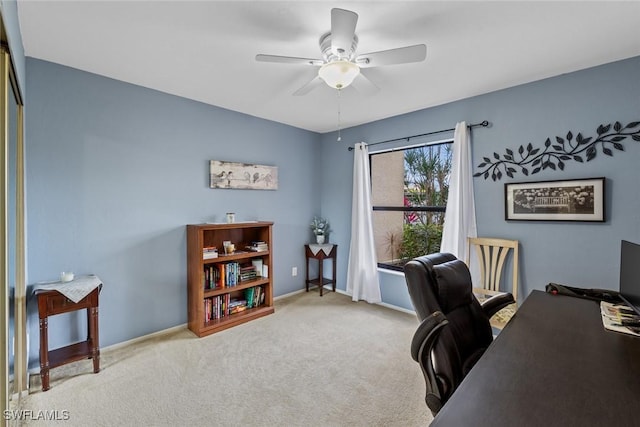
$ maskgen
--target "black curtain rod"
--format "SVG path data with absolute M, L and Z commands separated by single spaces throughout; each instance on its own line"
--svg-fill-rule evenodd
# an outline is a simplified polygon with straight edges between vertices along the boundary
M 367 144 L 368 146 L 372 146 L 380 144 L 398 141 L 404 140 L 408 141 L 413 138 L 421 137 L 436 134 L 454 131 L 455 127 L 450 129 L 447 129 L 435 131 L 430 132 L 406 137 L 398 138 Z M 475 124 L 471 124 L 467 126 L 468 128 L 481 127 L 487 127 L 490 123 L 486 120 Z M 353 147 L 348 147 L 348 150 L 351 151 L 355 148 Z

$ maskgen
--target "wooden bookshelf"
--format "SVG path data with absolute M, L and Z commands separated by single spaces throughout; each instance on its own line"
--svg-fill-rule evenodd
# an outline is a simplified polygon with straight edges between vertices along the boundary
M 205 336 L 273 313 L 272 246 L 272 230 L 273 222 L 260 221 L 228 224 L 199 224 L 187 225 L 187 256 L 188 328 L 199 337 Z M 244 274 L 253 275 L 251 267 L 253 260 L 261 260 L 266 269 L 267 277 L 262 276 L 262 271 L 256 271 L 256 277 L 244 278 Z M 219 257 L 204 259 L 203 249 L 213 247 L 217 248 Z M 251 251 L 246 248 L 256 241 L 264 242 L 268 249 L 257 251 Z M 225 255 L 223 246 L 224 241 L 229 241 L 235 245 L 235 253 Z M 230 308 L 237 304 L 233 310 L 242 310 L 237 312 L 229 313 Z M 242 300 L 246 301 L 246 306 L 242 305 Z

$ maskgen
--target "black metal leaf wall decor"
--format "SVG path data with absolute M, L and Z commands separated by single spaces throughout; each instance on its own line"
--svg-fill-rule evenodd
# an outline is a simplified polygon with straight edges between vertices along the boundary
M 566 162 L 573 161 L 581 163 L 593 160 L 597 155 L 599 149 L 604 155 L 612 156 L 615 150 L 624 151 L 623 141 L 630 136 L 635 141 L 640 142 L 640 121 L 635 121 L 624 126 L 619 122 L 597 126 L 597 136 L 584 137 L 580 132 L 574 136 L 570 130 L 565 137 L 556 136 L 554 143 L 548 137 L 544 144 L 544 148 L 534 148 L 530 142 L 527 146 L 520 145 L 516 151 L 507 148 L 502 156 L 495 152 L 492 159 L 488 157 L 483 157 L 483 161 L 477 166 L 481 170 L 473 175 L 475 177 L 483 176 L 486 180 L 490 177 L 495 181 L 501 179 L 505 175 L 511 178 L 520 170 L 526 176 L 535 174 L 545 169 L 558 170 L 564 170 Z

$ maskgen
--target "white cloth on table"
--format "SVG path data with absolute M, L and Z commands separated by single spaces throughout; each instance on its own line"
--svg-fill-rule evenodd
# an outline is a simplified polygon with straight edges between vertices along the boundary
M 320 250 L 322 250 L 326 256 L 329 256 L 334 246 L 334 244 L 309 244 L 309 248 L 312 252 L 314 256 L 317 255 Z
M 102 284 L 101 280 L 96 275 L 88 275 L 84 276 L 79 276 L 68 282 L 61 282 L 61 281 L 37 283 L 34 287 L 33 291 L 34 293 L 38 290 L 56 290 L 75 303 L 79 302 L 89 294 L 96 288 Z

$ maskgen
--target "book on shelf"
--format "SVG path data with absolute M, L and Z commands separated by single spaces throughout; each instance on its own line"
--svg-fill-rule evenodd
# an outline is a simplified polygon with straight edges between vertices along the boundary
M 603 325 L 605 329 L 635 336 L 640 336 L 640 317 L 629 307 L 625 304 L 614 304 L 603 301 L 601 301 L 600 306 Z
M 231 307 L 235 307 L 239 305 L 243 305 L 246 304 L 246 300 L 242 299 L 232 299 L 234 300 L 230 300 L 229 305 L 230 309 Z
M 257 278 L 257 274 L 256 267 L 252 264 L 247 265 L 241 266 L 240 271 L 240 281 L 243 281 L 254 280 Z
M 218 256 L 218 252 L 216 247 L 203 247 L 203 259 L 210 259 L 217 258 Z
M 246 247 L 248 250 L 256 252 L 267 251 L 268 251 L 268 245 L 266 242 L 262 241 L 252 241 L 251 244 Z
M 204 321 L 209 322 L 212 320 L 220 319 L 226 317 L 230 314 L 230 294 L 220 295 L 220 296 L 205 298 L 204 303 Z
M 256 286 L 249 288 L 245 289 L 245 298 L 247 302 L 247 307 L 250 308 L 257 307 L 263 303 L 264 303 L 264 290 L 263 286 Z
M 224 287 L 221 281 L 220 271 L 218 267 L 214 265 L 208 265 L 204 267 L 204 272 L 203 276 L 204 286 L 205 289 L 213 289 L 217 288 Z
M 246 308 L 247 302 L 246 300 L 242 299 L 234 299 L 229 301 L 228 308 L 228 313 L 231 314 L 241 311 Z
M 239 262 L 229 262 L 209 266 L 205 266 L 204 275 L 204 289 L 216 289 L 236 286 L 242 282 L 244 282 L 257 279 L 260 275 L 255 265 L 246 263 L 241 265 Z
M 264 304 L 265 294 L 263 285 L 245 289 L 243 294 L 244 298 L 232 298 L 229 293 L 212 297 L 204 298 L 204 321 L 209 322 L 213 320 L 225 318 L 231 315 L 239 313 L 251 308 L 254 308 Z
M 221 263 L 216 265 L 217 272 L 216 281 L 216 288 L 222 288 L 231 287 L 237 285 L 238 281 L 238 263 L 234 262 L 227 263 Z
M 254 305 L 254 300 L 253 302 L 255 291 L 255 287 L 253 287 L 245 290 L 245 297 L 247 302 L 247 306 L 251 309 Z
M 247 309 L 247 306 L 245 305 L 241 305 L 239 306 L 235 306 L 230 308 L 229 311 L 229 315 L 236 314 L 241 312 Z
M 255 267 L 256 275 L 258 276 L 262 276 L 263 266 L 263 260 L 260 258 L 256 258 L 251 260 L 252 265 Z

